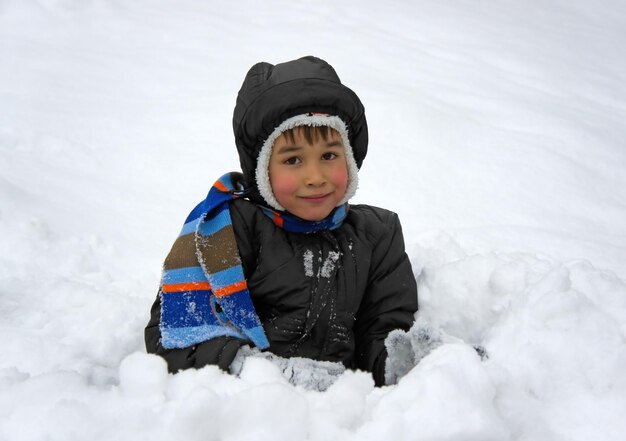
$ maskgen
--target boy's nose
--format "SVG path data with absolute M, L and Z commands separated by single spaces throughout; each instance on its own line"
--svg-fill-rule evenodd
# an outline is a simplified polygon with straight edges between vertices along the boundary
M 305 178 L 305 184 L 308 186 L 319 186 L 325 183 L 325 178 L 319 167 L 313 166 L 309 166 Z

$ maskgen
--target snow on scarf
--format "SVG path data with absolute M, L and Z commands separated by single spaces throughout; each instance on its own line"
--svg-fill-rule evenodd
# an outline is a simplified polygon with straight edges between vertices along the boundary
M 270 346 L 250 297 L 243 271 L 229 212 L 229 202 L 244 195 L 245 191 L 242 184 L 243 175 L 234 172 L 223 175 L 211 188 L 205 200 L 196 206 L 188 216 L 180 233 L 165 261 L 161 283 L 161 315 L 160 326 L 162 346 L 167 349 L 188 347 L 217 337 L 228 336 L 248 340 L 262 350 Z M 337 207 L 327 218 L 317 222 L 305 221 L 285 213 L 262 207 L 263 212 L 278 226 L 290 232 L 307 233 L 340 227 L 346 214 L 346 204 Z

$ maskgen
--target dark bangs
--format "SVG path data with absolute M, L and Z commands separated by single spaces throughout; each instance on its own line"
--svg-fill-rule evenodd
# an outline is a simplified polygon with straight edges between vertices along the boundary
M 317 126 L 301 125 L 287 130 L 282 133 L 290 143 L 295 143 L 295 134 L 297 134 L 304 137 L 308 144 L 312 144 L 320 138 L 325 142 L 329 140 L 334 132 L 338 134 L 337 131 L 327 126 Z

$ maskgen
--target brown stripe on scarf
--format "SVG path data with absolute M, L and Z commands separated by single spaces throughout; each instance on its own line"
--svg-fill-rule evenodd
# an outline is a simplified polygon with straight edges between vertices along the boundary
M 209 273 L 214 274 L 218 272 L 241 264 L 236 242 L 234 239 L 234 233 L 232 225 L 227 225 L 212 235 L 199 237 L 197 243 L 203 266 Z
M 190 233 L 188 234 L 177 238 L 165 260 L 164 265 L 164 269 L 176 269 L 188 267 L 198 266 L 198 261 L 196 256 L 195 233 Z

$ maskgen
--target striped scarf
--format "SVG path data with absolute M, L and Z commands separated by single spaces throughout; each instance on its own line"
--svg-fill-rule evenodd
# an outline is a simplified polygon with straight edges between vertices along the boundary
M 228 336 L 247 340 L 263 350 L 270 346 L 250 297 L 237 246 L 229 210 L 229 201 L 245 196 L 242 173 L 227 173 L 215 182 L 204 201 L 197 205 L 188 216 L 178 237 L 164 263 L 160 290 L 161 298 L 161 315 L 160 326 L 162 346 L 167 349 L 188 347 L 217 337 Z M 336 208 L 326 219 L 317 222 L 305 221 L 290 215 L 260 206 L 264 214 L 278 226 L 290 232 L 305 233 L 338 228 L 346 215 L 346 204 Z

